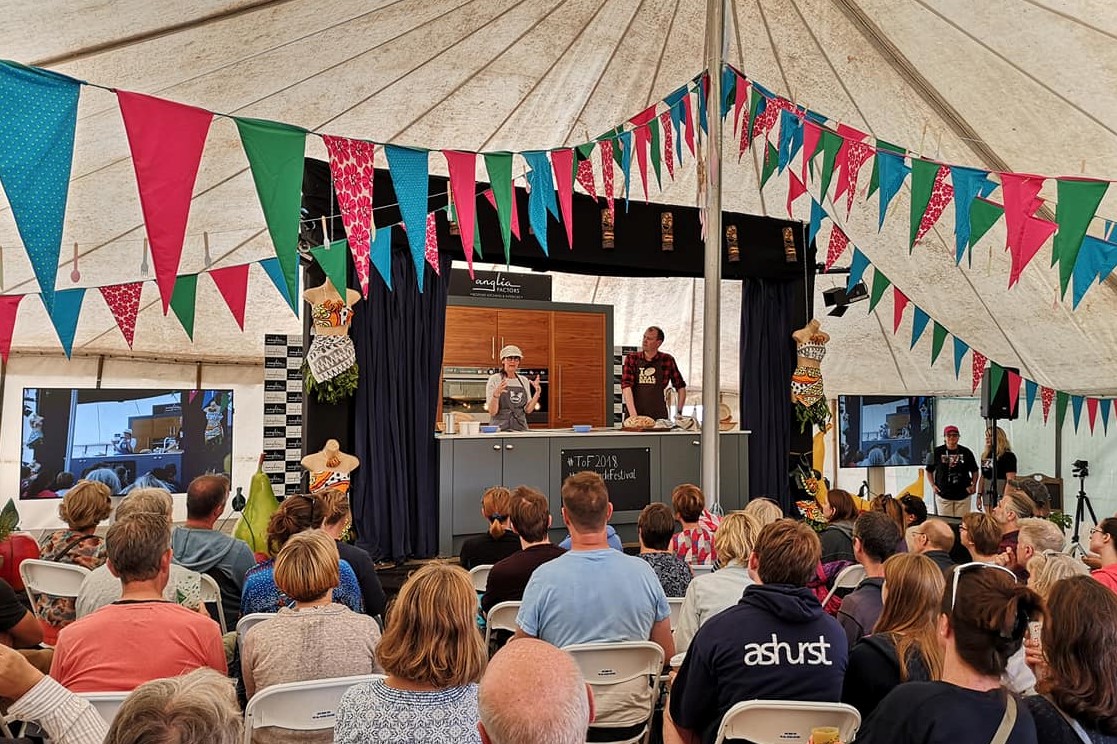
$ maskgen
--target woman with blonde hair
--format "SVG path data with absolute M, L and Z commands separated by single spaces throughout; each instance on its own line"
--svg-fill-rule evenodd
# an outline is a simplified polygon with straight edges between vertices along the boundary
M 941 678 L 943 657 L 936 627 L 944 585 L 943 571 L 931 560 L 920 554 L 905 553 L 891 556 L 884 562 L 885 582 L 882 590 L 883 610 L 871 634 L 857 642 L 850 653 L 841 701 L 857 708 L 864 720 L 893 688 L 904 682 L 933 680 Z
M 334 742 L 352 744 L 376 741 L 449 744 L 479 744 L 478 684 L 487 664 L 487 649 L 474 621 L 477 598 L 469 574 L 458 566 L 431 562 L 410 576 L 388 611 L 386 630 L 376 652 L 387 678 L 353 686 L 343 696 L 336 709 Z
M 753 516 L 759 521 L 760 528 L 785 517 L 783 511 L 779 504 L 770 498 L 766 497 L 758 497 L 750 500 L 742 511 Z
M 375 569 L 375 565 L 368 552 L 356 545 L 345 542 L 344 537 L 352 525 L 351 510 L 347 493 L 339 489 L 330 489 L 320 493 L 323 505 L 323 517 L 321 523 L 315 526 L 334 538 L 339 556 L 351 566 L 357 578 L 366 614 L 373 617 L 382 615 L 386 607 L 386 596 Z
M 996 473 L 996 492 L 999 498 L 1004 493 L 1005 483 L 1016 478 L 1018 466 L 1016 454 L 1011 451 L 1011 445 L 1005 432 L 1001 427 L 995 426 L 995 435 L 991 435 L 991 430 L 987 428 L 985 432 L 985 443 L 980 462 L 980 474 L 977 493 L 979 506 L 984 503 L 985 508 L 992 508 L 986 497 L 986 492 L 993 479 L 994 461 Z
M 993 516 L 986 512 L 969 512 L 963 516 L 959 534 L 961 543 L 969 552 L 974 562 L 994 564 L 1000 564 L 1001 527 Z
M 503 486 L 492 486 L 482 494 L 481 513 L 489 525 L 488 533 L 466 539 L 462 545 L 459 558 L 461 564 L 467 571 L 479 565 L 492 565 L 522 549 L 519 536 L 515 534 L 510 525 L 511 491 Z
M 747 565 L 758 535 L 763 525 L 756 516 L 745 511 L 736 511 L 723 517 L 718 530 L 714 534 L 714 545 L 718 559 L 719 570 L 695 577 L 688 586 L 674 634 L 676 653 L 685 652 L 700 626 L 711 617 L 739 601 L 746 587 L 755 583 L 749 573 Z
M 1089 569 L 1083 562 L 1069 555 L 1050 550 L 1046 550 L 1036 554 L 1029 559 L 1026 567 L 1029 575 L 1027 585 L 1043 598 L 1047 599 L 1053 586 L 1057 581 L 1079 575 L 1085 576 L 1089 574 Z

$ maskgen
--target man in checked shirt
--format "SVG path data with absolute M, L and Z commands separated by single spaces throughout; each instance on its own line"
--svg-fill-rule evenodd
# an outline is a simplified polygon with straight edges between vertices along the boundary
M 669 418 L 664 391 L 670 384 L 678 395 L 678 413 L 682 412 L 686 396 L 686 384 L 672 355 L 658 351 L 664 340 L 664 332 L 660 327 L 652 326 L 647 329 L 643 335 L 641 351 L 628 354 L 624 359 L 621 384 L 623 400 L 629 416 L 648 416 L 656 420 Z

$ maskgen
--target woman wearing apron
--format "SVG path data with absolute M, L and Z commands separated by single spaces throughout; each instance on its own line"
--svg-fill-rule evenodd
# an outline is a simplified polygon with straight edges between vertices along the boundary
M 527 414 L 534 411 L 537 407 L 541 391 L 540 380 L 538 376 L 530 382 L 517 372 L 523 355 L 519 346 L 507 345 L 500 350 L 501 370 L 489 378 L 486 388 L 486 410 L 491 414 L 491 423 L 499 427 L 501 431 L 528 431 Z M 530 390 L 534 390 L 534 394 L 529 396 Z

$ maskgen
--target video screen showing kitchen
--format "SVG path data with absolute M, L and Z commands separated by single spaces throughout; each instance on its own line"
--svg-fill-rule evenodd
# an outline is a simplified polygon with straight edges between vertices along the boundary
M 840 396 L 838 400 L 840 431 L 841 467 L 895 467 L 925 464 L 933 448 L 933 418 L 934 398 L 923 396 L 910 397 L 896 396 Z
M 84 478 L 105 482 L 118 496 L 138 487 L 158 487 L 180 494 L 194 477 L 208 473 L 230 473 L 232 461 L 233 396 L 230 390 L 79 389 L 69 388 L 26 388 L 23 392 L 22 452 L 19 489 L 21 499 L 61 498 L 74 483 Z

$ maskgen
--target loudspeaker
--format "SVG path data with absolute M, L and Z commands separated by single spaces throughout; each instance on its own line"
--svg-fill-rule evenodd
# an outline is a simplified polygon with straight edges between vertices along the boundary
M 1020 400 L 1018 396 L 1016 407 L 1010 406 L 1009 399 L 1009 372 L 1019 374 L 1019 369 L 1006 367 L 997 388 L 993 389 L 991 382 L 992 375 L 988 372 L 982 377 L 980 398 L 981 406 L 981 416 L 986 419 L 1015 420 L 1018 416 Z

